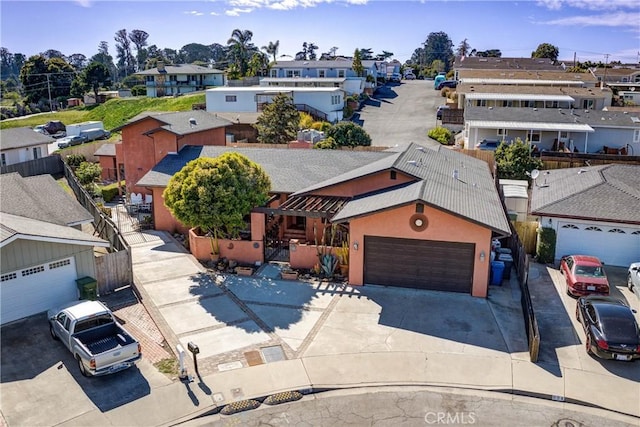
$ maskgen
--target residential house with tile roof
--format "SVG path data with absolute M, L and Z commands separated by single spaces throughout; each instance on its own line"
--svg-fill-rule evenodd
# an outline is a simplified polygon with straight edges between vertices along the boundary
M 48 149 L 48 145 L 56 140 L 51 137 L 35 131 L 28 127 L 20 127 L 16 128 L 11 128 L 0 130 L 0 166 L 6 166 L 32 160 L 38 159 L 49 155 Z
M 66 193 L 50 175 L 42 175 L 25 178 L 16 173 L 0 175 L 0 270 L 0 325 L 79 299 L 76 280 L 85 277 L 96 277 L 94 247 L 109 247 L 109 243 L 81 230 L 82 225 L 93 222 L 93 217 L 73 198 Z
M 144 77 L 148 97 L 177 96 L 197 91 L 201 91 L 216 86 L 223 86 L 225 83 L 225 75 L 223 71 L 217 69 L 204 67 L 192 64 L 183 64 L 167 65 L 162 62 L 158 62 L 157 67 L 152 69 L 141 71 L 134 74 Z
M 373 284 L 431 289 L 468 293 L 484 298 L 488 293 L 491 237 L 510 235 L 510 228 L 491 175 L 486 163 L 442 147 L 410 144 L 393 151 L 369 152 L 342 150 L 281 150 L 277 149 L 186 146 L 176 153 L 167 155 L 136 184 L 151 189 L 157 201 L 172 176 L 191 160 L 202 157 L 214 157 L 231 150 L 239 152 L 263 167 L 272 180 L 271 198 L 267 204 L 253 209 L 248 227 L 258 263 L 263 261 L 271 236 L 284 241 L 289 249 L 290 261 L 293 268 L 310 268 L 318 262 L 315 243 L 320 242 L 329 230 L 338 227 L 349 248 L 349 282 L 354 285 Z M 170 231 L 183 228 L 163 206 L 154 203 L 155 226 Z M 226 256 L 236 259 L 232 250 L 241 242 L 231 241 Z
M 533 185 L 531 199 L 531 214 L 537 216 L 541 227 L 552 228 L 556 233 L 555 261 L 559 261 L 562 256 L 576 254 L 596 256 L 609 265 L 628 267 L 631 263 L 640 260 L 640 166 L 614 164 L 587 167 L 560 169 L 542 172 Z

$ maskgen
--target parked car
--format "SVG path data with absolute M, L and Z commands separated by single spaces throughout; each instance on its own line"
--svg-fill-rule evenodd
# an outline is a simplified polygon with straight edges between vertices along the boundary
M 390 82 L 400 83 L 401 79 L 401 75 L 398 73 L 393 73 L 390 78 Z
M 100 301 L 76 301 L 64 307 L 48 311 L 50 333 L 53 339 L 62 341 L 75 358 L 82 376 L 98 376 L 117 372 L 133 366 L 141 357 L 141 346 L 116 320 L 111 311 Z
M 640 262 L 635 262 L 637 263 L 633 263 L 629 266 L 627 278 L 627 285 L 629 289 L 635 293 L 638 298 L 640 298 Z
M 85 138 L 85 142 L 89 142 L 100 139 L 108 139 L 111 135 L 111 133 L 101 128 L 92 129 L 81 131 L 79 135 Z
M 437 119 L 440 120 L 442 119 L 442 110 L 451 108 L 447 105 L 441 105 L 439 106 L 438 106 L 436 114 Z
M 83 143 L 87 142 L 87 137 L 78 135 L 76 136 L 65 137 L 58 140 L 58 148 L 66 148 L 70 146 L 74 146 L 83 144 Z
M 571 296 L 585 296 L 595 294 L 607 296 L 610 292 L 610 288 L 604 268 L 601 262 L 597 257 L 584 255 L 570 255 L 561 258 L 560 271 L 565 277 L 566 285 L 566 292 Z
M 406 74 L 404 78 L 407 80 L 415 80 L 416 78 L 416 76 L 412 73 L 408 73 L 410 74 Z
M 45 128 L 45 125 L 38 125 L 32 128 L 36 132 L 46 135 L 48 135 L 48 133 Z
M 483 150 L 487 150 L 494 151 L 500 146 L 501 142 L 502 141 L 485 139 L 480 142 L 476 144 L 476 149 Z
M 587 354 L 592 354 L 603 359 L 629 361 L 640 359 L 640 330 L 636 321 L 633 310 L 622 301 L 613 297 L 593 295 L 579 298 L 577 302 L 576 317 L 583 327 L 586 337 L 585 346 Z
M 446 87 L 452 88 L 456 88 L 458 83 L 456 80 L 443 80 L 445 81 L 441 81 L 436 87 L 437 90 L 440 90 Z

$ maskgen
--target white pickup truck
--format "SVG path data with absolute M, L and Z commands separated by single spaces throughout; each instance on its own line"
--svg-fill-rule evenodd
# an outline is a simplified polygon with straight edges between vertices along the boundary
M 48 315 L 51 337 L 56 340 L 61 340 L 72 353 L 78 364 L 81 374 L 85 376 L 97 376 L 117 372 L 133 366 L 141 357 L 141 346 L 117 321 L 109 309 L 99 301 L 80 301 L 54 310 L 49 310 Z

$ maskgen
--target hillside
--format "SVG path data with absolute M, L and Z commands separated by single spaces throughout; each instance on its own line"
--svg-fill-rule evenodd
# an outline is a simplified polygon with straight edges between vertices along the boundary
M 205 103 L 205 93 L 199 93 L 194 95 L 185 95 L 174 98 L 154 98 L 140 97 L 112 99 L 101 105 L 75 108 L 57 112 L 37 114 L 0 122 L 0 129 L 29 126 L 33 127 L 51 120 L 59 120 L 66 124 L 77 123 L 92 120 L 104 122 L 105 129 L 111 130 L 124 124 L 131 118 L 145 111 L 187 111 L 192 109 L 192 105 L 198 103 Z

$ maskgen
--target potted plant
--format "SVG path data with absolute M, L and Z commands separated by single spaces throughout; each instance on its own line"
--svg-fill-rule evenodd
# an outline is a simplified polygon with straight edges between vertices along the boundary
M 338 263 L 341 276 L 348 276 L 349 266 L 349 245 L 347 241 L 344 241 L 341 247 L 336 247 L 336 254 L 338 258 Z
M 253 268 L 248 266 L 239 266 L 235 267 L 236 274 L 244 276 L 251 276 L 253 273 Z
M 290 268 L 287 268 L 281 271 L 281 278 L 285 280 L 297 280 L 299 275 L 298 271 L 295 270 Z
M 219 259 L 220 253 L 218 240 L 216 231 L 211 231 L 213 232 L 208 233 L 210 237 L 211 249 L 211 253 L 210 253 L 212 261 L 217 262 Z

